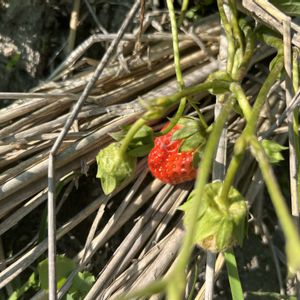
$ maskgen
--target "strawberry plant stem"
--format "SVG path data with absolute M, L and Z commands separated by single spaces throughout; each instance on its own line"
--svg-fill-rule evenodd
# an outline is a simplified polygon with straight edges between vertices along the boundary
M 231 26 L 226 15 L 224 8 L 224 1 L 222 0 L 217 0 L 217 3 L 220 16 L 221 20 L 223 24 L 223 27 L 225 31 L 227 39 L 228 47 L 227 54 L 228 52 L 227 63 L 227 70 L 228 74 L 231 74 L 232 69 L 234 61 L 235 48 L 233 35 Z
M 179 90 L 183 90 L 184 86 L 185 87 L 182 75 L 180 64 L 180 57 L 179 44 L 177 26 L 176 22 L 176 18 L 174 9 L 173 2 L 172 0 L 167 0 L 167 4 L 171 23 L 172 38 L 173 44 L 173 48 L 174 60 L 175 70 L 177 81 L 179 86 Z M 174 118 L 172 118 L 169 125 L 166 129 L 159 133 L 159 135 L 164 135 L 171 131 L 174 126 L 175 126 L 182 115 L 184 111 L 186 104 L 186 97 L 183 97 L 180 101 L 180 103 L 177 111 Z M 185 1 L 182 6 L 182 12 L 187 9 L 188 1 Z M 186 5 L 186 7 L 183 6 Z
M 181 11 L 178 22 L 178 26 L 180 27 L 182 25 L 183 21 L 184 18 L 188 8 L 189 0 L 183 0 L 182 2 Z
M 131 141 L 138 130 L 146 123 L 145 119 L 141 118 L 140 118 L 132 125 L 126 135 L 122 141 L 122 144 L 120 150 L 120 156 L 123 157 L 125 157 L 124 156 Z
M 245 44 L 243 57 L 240 65 L 236 73 L 232 74 L 233 79 L 239 81 L 241 81 L 245 75 L 246 74 L 249 63 L 253 55 L 255 42 L 254 41 L 254 35 L 252 30 L 250 26 L 247 25 L 246 21 L 242 20 L 240 21 L 241 27 L 241 28 L 245 37 Z
M 275 176 L 261 144 L 260 144 L 255 136 L 252 136 L 250 139 L 251 150 L 254 156 L 258 162 L 265 182 L 277 215 L 281 224 L 286 240 L 286 251 L 288 259 L 289 265 L 293 270 L 300 269 L 300 259 L 299 255 L 300 251 L 300 242 L 299 238 L 298 233 L 290 215 L 283 196 L 281 192 Z
M 245 129 L 245 134 L 249 135 L 250 136 L 255 133 L 258 118 L 261 111 L 261 109 L 267 97 L 269 91 L 277 79 L 281 72 L 283 68 L 283 58 L 281 54 L 278 54 L 276 63 L 272 70 L 270 72 L 260 90 L 253 107 L 251 117 Z
M 298 120 L 299 113 L 299 109 L 300 108 L 296 107 L 293 112 L 293 132 L 295 144 L 296 155 L 297 161 L 296 159 L 297 165 L 297 187 L 298 201 L 300 202 L 300 151 L 299 134 L 298 130 L 299 126 L 299 118 Z M 299 69 L 298 62 L 299 50 L 295 48 L 294 50 L 293 48 L 293 73 L 292 71 L 293 77 L 293 86 L 294 92 L 297 92 L 299 87 Z M 300 206 L 299 202 L 298 204 L 298 210 Z
M 190 222 L 188 227 L 186 229 L 186 234 L 184 240 L 183 245 L 179 254 L 177 262 L 173 271 L 168 278 L 168 285 L 177 285 L 177 278 L 181 276 L 178 274 L 183 274 L 193 248 L 193 243 L 195 234 L 197 218 L 202 196 L 204 191 L 204 187 L 208 180 L 216 148 L 225 123 L 226 123 L 228 116 L 232 110 L 233 105 L 233 101 L 227 101 L 224 106 L 219 116 L 216 120 L 204 151 L 203 156 L 205 159 L 201 160 L 200 166 L 199 166 L 197 179 L 195 185 L 195 197 L 199 201 L 193 201 L 193 205 L 191 208 Z M 182 292 L 183 294 L 182 286 L 177 286 L 177 293 L 172 300 L 178 300 L 182 299 Z
M 173 0 L 167 0 L 167 3 L 171 25 L 172 36 L 173 48 L 174 60 L 175 70 L 177 81 L 179 85 L 179 89 L 182 90 L 184 87 L 184 83 L 180 66 L 180 59 L 179 44 L 177 26 L 176 22 L 176 18 L 173 4 Z
M 175 70 L 177 81 L 179 86 L 179 90 L 184 90 L 185 86 L 180 65 L 180 54 L 179 47 L 178 32 L 177 28 L 175 12 L 173 2 L 172 0 L 167 0 L 167 4 L 171 23 L 173 46 L 174 60 Z M 164 130 L 155 135 L 164 135 L 170 132 L 177 123 L 182 115 L 186 106 L 187 98 L 183 97 L 180 102 L 178 109 L 175 115 L 171 120 L 169 126 Z M 181 14 L 180 18 L 183 18 L 188 5 L 188 1 L 184 0 L 182 6 Z M 197 111 L 201 122 L 206 129 L 207 125 L 205 120 L 200 111 Z
M 244 44 L 243 46 L 243 41 L 240 29 L 238 22 L 237 12 L 235 0 L 229 0 L 228 3 L 230 10 L 231 19 L 230 22 L 232 27 L 233 37 L 237 40 L 238 48 L 240 48 L 242 51 L 243 53 Z
M 169 123 L 168 127 L 161 131 L 155 134 L 155 136 L 161 136 L 166 134 L 170 132 L 177 123 L 181 117 L 184 111 L 186 103 L 186 97 L 185 97 L 181 99 L 180 102 L 178 109 L 174 117 L 170 119 L 170 123 Z
M 233 82 L 232 84 L 231 82 L 230 89 L 232 93 L 233 91 L 233 93 L 237 99 L 239 105 L 247 121 L 249 121 L 251 115 L 252 109 L 244 92 L 244 91 L 240 85 L 239 83 Z
M 158 281 L 153 281 L 153 282 L 149 284 L 145 287 L 135 291 L 131 292 L 124 296 L 120 296 L 116 299 L 121 300 L 127 300 L 134 299 L 138 298 L 143 297 L 143 298 L 151 295 L 157 294 L 161 292 L 165 289 L 166 285 L 167 284 L 165 280 L 156 280 Z
M 228 203 L 228 195 L 230 188 L 233 183 L 236 174 L 243 158 L 243 154 L 247 146 L 248 138 L 252 136 L 255 133 L 257 121 L 258 120 L 262 105 L 264 104 L 265 100 L 270 89 L 271 88 L 281 72 L 283 67 L 283 59 L 281 55 L 278 58 L 278 62 L 270 72 L 260 90 L 250 115 L 247 123 L 246 127 L 241 135 L 236 142 L 234 149 L 234 154 L 228 168 L 223 185 L 220 197 L 221 202 L 228 207 L 230 203 Z

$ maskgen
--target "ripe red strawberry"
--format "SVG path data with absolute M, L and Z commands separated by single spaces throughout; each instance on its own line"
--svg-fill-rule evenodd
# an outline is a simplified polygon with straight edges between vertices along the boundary
M 197 120 L 189 118 L 182 118 L 168 134 L 154 138 L 154 146 L 148 156 L 148 165 L 154 177 L 155 177 L 166 183 L 173 184 L 177 184 L 195 179 L 197 171 L 195 165 L 194 156 L 199 154 L 200 146 L 204 144 L 205 140 L 200 132 L 199 123 Z M 167 124 L 163 129 L 166 128 Z

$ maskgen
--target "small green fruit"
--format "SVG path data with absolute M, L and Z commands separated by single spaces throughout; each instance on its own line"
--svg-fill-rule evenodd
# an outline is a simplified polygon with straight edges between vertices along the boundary
M 243 197 L 235 188 L 231 187 L 228 197 L 229 206 L 224 206 L 220 199 L 220 194 L 222 187 L 222 182 L 214 182 L 216 183 L 207 184 L 205 188 L 202 198 L 196 200 L 194 190 L 190 195 L 187 201 L 181 208 L 185 213 L 184 218 L 184 223 L 187 228 L 190 222 L 190 214 L 193 201 L 201 201 L 197 222 L 197 231 L 194 240 L 195 243 L 205 249 L 214 252 L 221 252 L 236 245 L 242 245 L 246 230 L 246 225 L 247 207 L 246 202 Z

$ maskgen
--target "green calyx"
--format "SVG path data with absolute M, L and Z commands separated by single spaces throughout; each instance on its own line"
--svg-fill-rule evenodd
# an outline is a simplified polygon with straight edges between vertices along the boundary
M 134 173 L 136 165 L 137 159 L 136 157 L 131 156 L 126 153 L 123 155 L 120 154 L 121 143 L 117 142 L 114 142 L 99 152 L 96 158 L 98 166 L 98 169 L 96 177 L 100 178 L 103 191 L 106 195 L 111 193 L 113 191 L 127 178 L 131 177 Z
M 138 130 L 133 137 L 128 145 L 126 152 L 129 156 L 137 157 L 141 157 L 145 156 L 150 152 L 154 145 L 154 139 L 153 132 L 152 128 L 146 125 L 142 125 Z M 121 143 L 130 129 L 132 127 L 128 125 L 121 127 L 121 130 L 110 134 L 111 137 L 115 140 Z
M 183 142 L 180 147 L 179 151 L 181 152 L 190 151 L 201 151 L 204 147 L 206 143 L 206 137 L 207 135 L 205 129 L 203 128 L 201 123 L 199 119 L 194 118 L 190 117 L 182 117 L 178 122 L 179 125 L 181 125 L 180 128 L 173 133 L 172 138 L 173 141 L 181 139 L 183 140 Z
M 186 203 L 181 206 L 181 209 L 185 212 L 184 219 L 184 223 L 186 227 L 189 226 L 190 213 L 193 201 L 201 201 L 201 205 L 199 211 L 197 221 L 197 232 L 194 238 L 194 243 L 209 251 L 216 252 L 222 252 L 236 245 L 242 245 L 243 240 L 246 232 L 246 226 L 247 206 L 243 197 L 235 188 L 231 187 L 228 196 L 228 201 L 229 205 L 226 207 L 220 199 L 222 184 L 221 182 L 214 182 L 206 185 L 202 199 L 196 199 L 194 196 L 194 192 L 191 193 Z

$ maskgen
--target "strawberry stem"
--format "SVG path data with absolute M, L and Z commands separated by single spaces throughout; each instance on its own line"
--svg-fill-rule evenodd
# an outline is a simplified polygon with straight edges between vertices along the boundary
M 231 91 L 235 96 L 236 97 L 240 107 L 247 121 L 249 121 L 251 116 L 252 109 L 245 94 L 243 89 L 242 88 L 239 83 L 233 82 L 232 84 L 231 82 L 230 89 Z
M 286 250 L 289 266 L 293 269 L 290 271 L 294 271 L 300 268 L 300 260 L 299 256 L 300 250 L 300 241 L 298 233 L 295 224 L 294 224 L 289 212 L 283 196 L 281 192 L 278 184 L 264 150 L 261 144 L 260 144 L 255 136 L 250 137 L 250 143 L 253 154 L 259 164 L 260 168 L 274 207 L 282 226 L 281 227 L 284 233 L 286 240 Z
M 257 121 L 259 117 L 260 112 L 269 91 L 272 86 L 277 79 L 283 67 L 283 60 L 282 55 L 278 54 L 278 62 L 270 72 L 263 85 L 260 90 L 250 115 L 248 118 L 246 127 L 241 135 L 236 142 L 234 149 L 234 154 L 228 168 L 223 185 L 222 192 L 221 190 L 220 200 L 228 206 L 231 203 L 228 203 L 228 195 L 230 188 L 233 183 L 236 174 L 243 158 L 243 153 L 244 153 L 250 138 L 254 135 L 256 128 Z
M 227 60 L 227 70 L 228 74 L 231 74 L 233 66 L 234 60 L 235 48 L 234 39 L 231 26 L 225 12 L 224 7 L 224 1 L 222 0 L 217 0 L 217 3 L 220 16 L 227 39 L 228 46 L 227 51 L 228 55 Z
M 174 63 L 175 67 L 176 76 L 180 91 L 181 90 L 183 90 L 185 86 L 183 79 L 183 78 L 180 65 L 180 53 L 179 46 L 178 33 L 174 8 L 173 1 L 171 0 L 167 0 L 167 4 L 171 23 L 172 38 L 173 44 Z M 174 126 L 176 125 L 183 113 L 186 105 L 186 97 L 182 97 L 184 98 L 181 98 L 179 106 L 174 118 L 172 118 L 168 127 L 164 130 L 155 135 L 164 135 L 171 131 Z M 185 9 L 187 9 L 183 7 L 189 3 L 186 0 L 182 7 L 183 11 Z
M 155 136 L 161 136 L 166 134 L 169 133 L 178 122 L 179 120 L 182 116 L 185 108 L 186 102 L 186 97 L 185 97 L 181 99 L 178 109 L 174 117 L 172 118 L 171 119 L 169 124 L 168 127 L 163 130 L 159 132 L 155 133 Z
M 130 143 L 134 136 L 137 132 L 146 122 L 146 120 L 142 118 L 140 118 L 132 125 L 126 135 L 122 141 L 122 144 L 120 148 L 120 154 L 121 158 L 124 157 Z
M 234 101 L 230 100 L 225 103 L 223 108 L 213 127 L 212 133 L 210 135 L 203 154 L 204 159 L 202 159 L 200 165 L 198 169 L 197 179 L 195 185 L 195 197 L 200 201 L 193 201 L 193 205 L 190 209 L 191 212 L 190 217 L 190 221 L 189 225 L 186 229 L 186 233 L 182 248 L 179 254 L 177 262 L 173 270 L 168 277 L 168 281 L 169 285 L 176 285 L 177 283 L 176 278 L 178 278 L 179 274 L 183 274 L 193 248 L 193 244 L 196 229 L 196 225 L 198 216 L 198 212 L 201 204 L 201 199 L 203 195 L 205 186 L 209 178 L 212 163 L 214 156 L 215 150 L 218 144 L 219 138 L 222 132 L 223 128 L 228 116 L 232 110 L 233 105 Z M 183 291 L 178 290 L 178 294 L 176 299 L 182 299 L 181 295 Z

